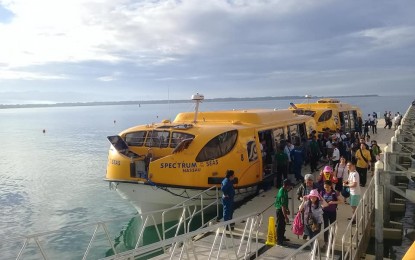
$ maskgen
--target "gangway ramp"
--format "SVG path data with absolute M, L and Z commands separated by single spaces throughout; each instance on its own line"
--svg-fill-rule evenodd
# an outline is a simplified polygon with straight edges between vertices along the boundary
M 256 258 L 260 244 L 258 240 L 257 232 L 258 228 L 261 224 L 262 216 L 257 214 L 250 214 L 252 215 L 237 218 L 226 222 L 218 222 L 207 227 L 195 231 L 189 232 L 155 243 L 120 253 L 103 259 L 107 260 L 132 259 L 151 259 L 155 260 L 170 259 L 247 259 Z M 231 223 L 244 223 L 244 229 L 231 230 Z M 163 254 L 151 258 L 147 256 L 161 248 L 164 250 Z M 206 235 L 201 237 L 201 233 Z

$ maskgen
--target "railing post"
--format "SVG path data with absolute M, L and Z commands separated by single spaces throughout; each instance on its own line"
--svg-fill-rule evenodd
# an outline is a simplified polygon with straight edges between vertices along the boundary
M 391 152 L 385 152 L 384 159 L 384 170 L 386 171 L 384 175 L 382 177 L 383 180 L 382 180 L 384 184 L 390 184 L 391 182 L 391 177 L 389 171 L 391 171 L 392 162 L 393 154 L 392 156 Z M 390 189 L 384 189 L 384 201 L 387 201 L 385 202 L 390 203 L 391 199 L 391 193 Z M 390 221 L 390 215 L 389 210 L 385 211 L 384 212 L 384 220 L 382 224 L 388 224 Z
M 377 161 L 375 165 L 375 173 L 374 171 L 375 179 L 375 242 L 376 260 L 383 259 L 383 230 L 384 220 L 383 216 L 384 212 L 384 205 L 383 201 L 384 197 L 384 184 L 380 176 L 383 172 L 383 164 L 381 161 Z

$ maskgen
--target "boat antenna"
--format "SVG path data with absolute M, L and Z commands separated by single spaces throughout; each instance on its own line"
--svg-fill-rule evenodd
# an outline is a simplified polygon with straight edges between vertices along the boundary
M 309 94 L 305 95 L 305 98 L 307 99 L 307 103 L 309 107 L 310 99 L 312 98 L 312 95 L 307 95 Z M 309 108 L 309 109 L 310 109 L 311 108 Z
M 195 100 L 196 105 L 195 108 L 195 112 L 194 121 L 192 122 L 196 123 L 197 121 L 197 117 L 199 106 L 199 105 L 204 99 L 204 95 L 202 94 L 197 93 L 197 94 L 191 96 L 193 97 L 191 97 L 194 102 Z

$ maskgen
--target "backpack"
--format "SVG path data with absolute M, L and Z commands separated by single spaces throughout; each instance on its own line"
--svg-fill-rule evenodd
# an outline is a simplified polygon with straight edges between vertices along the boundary
M 304 234 L 304 225 L 302 221 L 302 213 L 299 211 L 295 217 L 292 224 L 292 230 L 294 234 L 299 236 Z

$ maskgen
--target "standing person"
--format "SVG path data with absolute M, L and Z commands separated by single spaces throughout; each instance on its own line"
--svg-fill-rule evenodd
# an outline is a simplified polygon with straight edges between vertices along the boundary
M 329 166 L 325 166 L 323 170 L 321 170 L 318 181 L 319 191 L 323 190 L 324 186 L 324 182 L 328 180 L 332 182 L 333 183 L 337 183 L 337 178 L 333 172 L 333 169 Z
M 288 208 L 288 193 L 291 189 L 293 185 L 291 183 L 287 178 L 283 182 L 283 187 L 279 189 L 274 205 L 275 205 L 276 210 L 277 238 L 277 244 L 282 246 L 283 244 L 284 246 L 285 236 L 285 230 L 286 224 L 290 223 L 289 222 L 288 216 L 290 215 L 290 212 Z
M 311 191 L 309 195 L 305 196 L 303 202 L 299 205 L 299 210 L 304 212 L 304 223 L 305 231 L 310 235 L 310 239 L 317 235 L 321 231 L 321 227 L 324 221 L 323 216 L 323 211 L 322 206 L 327 206 L 327 204 L 321 197 L 316 189 Z
M 384 116 L 385 124 L 384 129 L 386 129 L 386 128 L 389 124 L 389 120 L 388 113 L 389 112 L 385 111 Z
M 378 122 L 377 117 L 374 117 L 372 123 L 372 134 L 377 134 L 377 124 Z
M 351 161 L 347 163 L 347 167 L 349 171 L 349 176 L 347 180 L 343 182 L 343 186 L 351 188 L 350 189 L 350 205 L 352 209 L 352 215 L 354 215 L 356 209 L 359 203 L 361 194 L 360 186 L 360 179 L 359 174 L 356 170 L 356 166 L 355 166 L 354 162 Z M 357 220 L 353 219 L 353 224 L 355 224 Z M 353 218 L 349 218 L 350 221 Z
M 364 129 L 363 136 L 364 138 L 367 134 L 368 136 L 369 130 L 369 128 L 370 124 L 368 120 L 366 120 L 364 124 Z
M 362 117 L 358 117 L 358 133 L 361 134 L 362 134 L 362 130 L 364 130 L 362 128 L 363 124 Z
M 314 182 L 314 178 L 312 174 L 306 174 L 304 177 L 304 181 L 299 187 L 297 190 L 296 195 L 297 193 L 297 199 L 301 201 L 303 200 L 303 197 L 309 195 L 309 193 L 313 190 L 318 188 L 318 185 Z
M 372 140 L 371 145 L 371 150 L 370 148 L 371 156 L 371 168 L 374 169 L 374 165 L 379 158 L 380 160 L 380 155 L 382 152 L 381 148 L 378 145 L 376 140 Z M 373 175 L 373 170 L 372 172 L 372 177 Z
M 287 179 L 288 163 L 288 157 L 286 153 L 284 152 L 284 148 L 283 146 L 278 148 L 274 158 L 274 162 L 276 163 L 276 168 L 277 172 L 276 176 L 277 180 L 276 187 L 279 188 L 282 186 L 282 181 L 283 179 Z
M 297 193 L 297 199 L 301 201 L 303 201 L 304 196 L 305 196 L 309 195 L 312 190 L 317 189 L 318 189 L 318 185 L 314 182 L 314 178 L 312 174 L 306 174 L 304 177 L 304 181 L 297 190 L 296 195 Z M 307 230 L 304 230 L 304 232 L 303 239 L 305 240 L 310 235 Z M 304 216 L 301 217 L 304 219 Z
M 347 162 L 345 157 L 341 157 L 339 162 L 335 167 L 334 172 L 335 170 L 335 176 L 337 176 L 337 178 L 338 182 L 336 183 L 335 190 L 340 192 L 342 190 L 343 186 L 343 181 L 348 179 L 348 175 Z
M 389 111 L 388 114 L 388 129 L 391 129 L 392 125 L 392 119 L 393 119 L 391 111 Z
M 304 156 L 304 151 L 302 148 L 299 143 L 296 143 L 294 150 L 291 151 L 292 165 L 295 176 L 297 182 L 303 182 L 303 177 L 301 173 L 302 167 L 304 160 L 305 154 Z
M 222 194 L 223 213 L 223 217 L 224 221 L 227 221 L 232 219 L 233 215 L 233 208 L 235 191 L 233 186 L 234 182 L 234 178 L 235 178 L 233 170 L 227 170 L 225 179 L 222 181 L 221 188 L 223 195 Z
M 333 143 L 333 151 L 331 159 L 331 165 L 333 168 L 339 163 L 340 157 L 340 150 L 338 149 L 338 145 L 337 143 Z
M 316 140 L 316 138 L 313 134 L 311 137 L 311 139 L 309 144 L 310 158 L 310 165 L 311 173 L 314 173 L 312 172 L 317 171 L 317 165 L 321 154 L 319 145 Z
M 330 160 L 330 159 L 332 156 L 333 150 L 333 146 L 332 139 L 333 138 L 329 137 L 326 142 L 325 145 L 327 153 L 326 154 L 329 160 Z
M 351 159 L 351 152 L 352 144 L 351 137 L 350 133 L 346 133 L 346 138 L 343 142 L 345 150 L 345 152 L 343 156 L 345 157 L 347 161 Z
M 365 143 L 361 143 L 360 145 L 360 149 L 355 153 L 355 158 L 357 159 L 356 168 L 357 172 L 359 173 L 360 181 L 360 185 L 361 187 L 365 187 L 367 179 L 367 173 L 370 168 L 370 165 L 371 155 L 368 149 L 366 149 L 366 145 Z
M 324 188 L 320 193 L 322 199 L 329 204 L 325 207 L 323 207 L 323 212 L 324 228 L 326 228 L 331 224 L 335 222 L 337 218 L 337 205 L 343 203 L 343 201 L 338 192 L 334 191 L 332 187 L 333 185 L 331 181 L 325 181 L 324 184 Z M 329 232 L 327 231 L 325 232 L 324 233 L 324 240 L 325 244 L 323 248 L 327 248 L 328 238 Z

